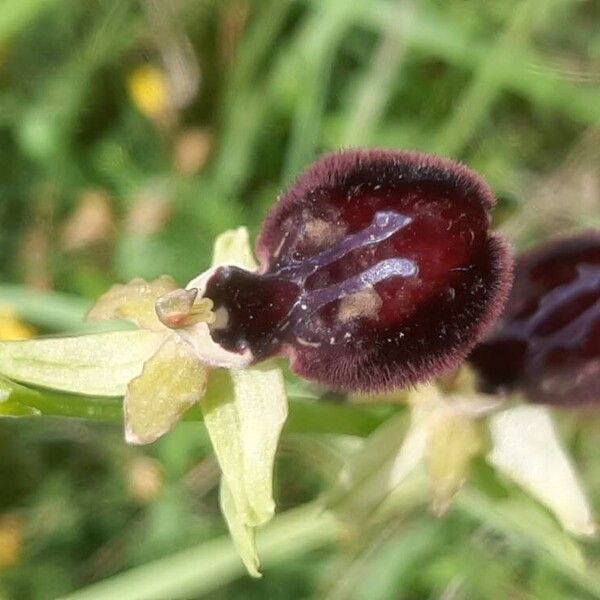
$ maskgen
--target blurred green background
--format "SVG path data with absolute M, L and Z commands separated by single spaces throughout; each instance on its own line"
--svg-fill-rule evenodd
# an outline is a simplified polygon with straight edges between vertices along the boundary
M 0 0 L 0 336 L 7 338 L 81 329 L 81 317 L 89 303 L 113 282 L 170 273 L 182 284 L 208 265 L 213 238 L 224 229 L 244 224 L 254 233 L 281 189 L 323 151 L 356 145 L 415 149 L 459 158 L 484 175 L 500 198 L 495 219 L 522 246 L 558 229 L 597 224 L 600 208 L 600 2 L 586 0 Z M 51 599 L 137 566 L 220 537 L 226 532 L 217 504 L 218 469 L 201 424 L 185 424 L 150 448 L 126 447 L 119 425 L 41 419 L 0 422 L 0 599 Z M 599 598 L 599 584 L 574 578 L 566 565 L 558 568 L 521 539 L 490 526 L 475 513 L 458 509 L 439 521 L 420 508 L 369 539 L 326 544 L 308 540 L 305 549 L 285 543 L 266 557 L 264 578 L 258 582 L 210 562 L 226 545 L 211 546 L 196 562 L 176 564 L 197 582 L 181 593 L 187 598 L 445 598 Z M 277 494 L 281 511 L 314 499 L 323 485 L 316 445 L 287 436 L 277 466 Z M 593 416 L 568 415 L 560 422 L 596 506 L 600 506 L 599 420 Z M 585 550 L 593 561 L 600 555 L 600 546 L 589 542 Z M 154 577 L 169 576 L 167 565 L 155 563 Z

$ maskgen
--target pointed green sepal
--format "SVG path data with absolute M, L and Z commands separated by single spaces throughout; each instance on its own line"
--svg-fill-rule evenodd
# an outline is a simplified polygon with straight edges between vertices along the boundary
M 280 434 L 288 414 L 286 390 L 282 373 L 280 368 L 264 364 L 252 368 L 236 371 L 213 371 L 207 392 L 201 404 L 205 423 L 220 465 L 241 518 L 248 526 L 261 526 L 272 518 L 275 506 L 272 487 L 274 459 Z
M 254 527 L 249 527 L 239 515 L 234 499 L 228 486 L 223 477 L 220 484 L 220 506 L 234 544 L 249 575 L 255 578 L 259 578 L 262 576 L 259 569 L 260 565 L 256 547 L 255 536 L 256 531 Z
M 27 384 L 79 394 L 97 396 L 123 396 L 130 381 L 141 373 L 144 363 L 153 355 L 164 339 L 164 334 L 141 331 L 125 331 L 68 337 L 42 338 L 10 342 L 0 342 L 0 373 L 11 379 Z

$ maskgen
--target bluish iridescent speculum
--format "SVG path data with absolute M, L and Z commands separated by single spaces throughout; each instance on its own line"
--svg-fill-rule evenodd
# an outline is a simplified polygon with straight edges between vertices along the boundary
M 492 389 L 522 388 L 532 401 L 567 406 L 591 405 L 600 403 L 600 232 L 596 231 L 549 243 L 521 256 L 517 262 L 514 287 L 505 311 L 491 336 L 474 351 L 471 360 L 481 374 L 485 384 Z
M 233 267 L 221 267 L 208 280 L 204 294 L 213 301 L 219 318 L 210 331 L 215 342 L 231 352 L 250 350 L 256 362 L 273 355 L 288 356 L 295 373 L 337 389 L 372 391 L 413 384 L 449 368 L 462 359 L 500 309 L 508 284 L 510 264 L 504 244 L 489 233 L 489 211 L 494 200 L 482 180 L 456 163 L 422 155 L 384 151 L 352 152 L 326 156 L 299 178 L 268 215 L 256 247 L 262 266 L 256 274 Z
M 319 319 L 323 319 L 333 303 L 340 302 L 337 318 L 344 322 L 352 317 L 344 303 L 351 299 L 356 305 L 356 299 L 363 303 L 363 318 L 369 318 L 369 311 L 377 309 L 380 303 L 371 291 L 375 285 L 393 278 L 407 278 L 417 276 L 418 266 L 414 261 L 402 258 L 388 258 L 376 262 L 357 273 L 335 282 L 326 271 L 338 265 L 351 253 L 369 251 L 369 247 L 383 242 L 411 222 L 410 218 L 391 211 L 376 211 L 371 224 L 364 229 L 344 237 L 305 259 L 287 261 L 274 257 L 276 261 L 271 271 L 263 275 L 254 275 L 237 268 L 223 268 L 211 281 L 209 295 L 218 306 L 226 306 L 229 314 L 228 327 L 213 330 L 213 337 L 230 350 L 242 350 L 250 346 L 256 359 L 266 357 L 286 339 L 294 339 L 300 344 L 310 347 L 320 347 L 323 330 L 315 326 Z M 333 326 L 327 344 L 351 341 L 352 334 L 349 327 L 343 328 L 342 340 L 337 340 Z M 318 280 L 326 277 L 331 280 L 331 284 L 319 285 Z M 304 227 L 320 227 L 313 222 L 308 222 Z

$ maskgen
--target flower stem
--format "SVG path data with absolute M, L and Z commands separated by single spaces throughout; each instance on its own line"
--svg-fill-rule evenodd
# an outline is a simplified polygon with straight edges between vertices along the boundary
M 294 397 L 290 399 L 289 416 L 285 431 L 289 433 L 313 433 L 351 435 L 365 437 L 387 418 L 390 411 L 389 407 L 368 408 L 340 405 L 303 399 Z M 20 386 L 11 393 L 11 400 L 36 410 L 43 416 L 84 419 L 101 421 L 118 422 L 122 421 L 122 398 L 91 397 L 44 390 L 34 390 Z M 202 414 L 199 407 L 193 407 L 185 416 L 185 421 L 202 421 Z

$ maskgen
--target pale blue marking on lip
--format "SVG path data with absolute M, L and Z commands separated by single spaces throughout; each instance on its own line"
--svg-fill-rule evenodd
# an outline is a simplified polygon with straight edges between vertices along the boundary
M 417 266 L 413 261 L 406 259 L 388 259 L 378 263 L 364 272 L 359 276 L 362 283 L 366 285 L 372 285 L 392 277 L 408 277 L 416 275 L 418 270 Z
M 361 291 L 389 278 L 398 277 L 408 278 L 417 274 L 418 270 L 416 263 L 406 259 L 388 259 L 380 262 L 354 277 L 327 287 L 303 293 L 301 299 L 309 308 L 308 314 L 315 312 L 325 305 L 333 301 Z
M 342 258 L 351 251 L 381 242 L 389 238 L 412 222 L 412 218 L 394 211 L 377 211 L 370 225 L 361 231 L 348 235 L 330 248 L 296 263 L 284 266 L 272 273 L 272 276 L 285 278 L 301 285 L 317 270 Z

